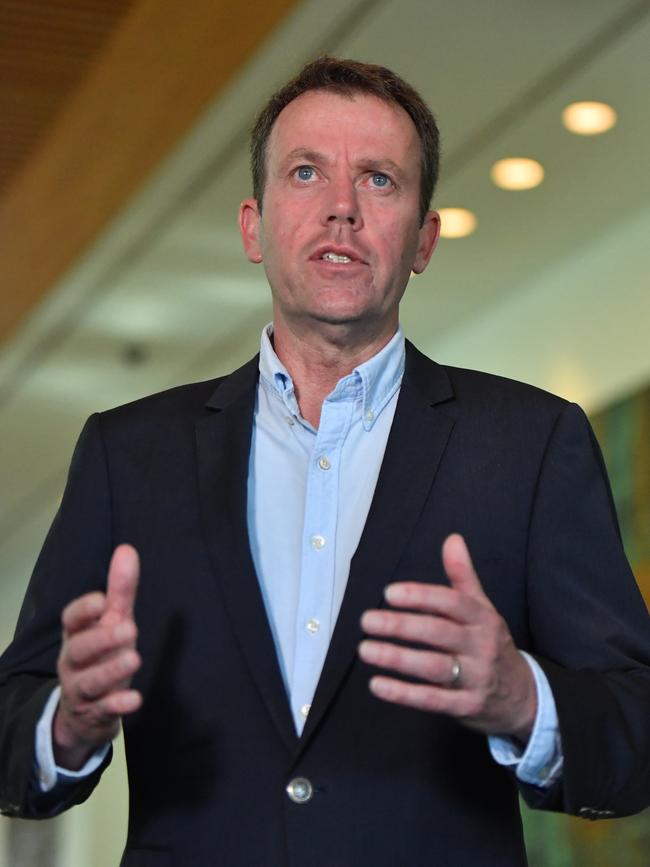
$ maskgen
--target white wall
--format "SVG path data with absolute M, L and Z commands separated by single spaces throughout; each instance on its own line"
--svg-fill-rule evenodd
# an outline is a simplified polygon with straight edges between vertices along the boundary
M 592 412 L 637 389 L 650 380 L 650 207 L 610 229 L 604 219 L 602 229 L 588 243 L 563 260 L 549 263 L 548 268 L 511 295 L 435 344 L 423 348 L 440 362 L 488 371 L 528 382 L 576 401 Z

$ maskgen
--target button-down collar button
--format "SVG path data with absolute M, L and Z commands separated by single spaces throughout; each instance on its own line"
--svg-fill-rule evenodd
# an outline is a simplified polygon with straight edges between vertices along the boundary
M 300 711 L 301 715 L 306 718 L 310 712 L 311 704 L 308 703 L 301 706 Z
M 374 417 L 374 412 L 370 409 L 368 409 L 365 414 L 365 420 L 369 422 L 373 421 Z
M 320 623 L 318 619 L 314 618 L 310 618 L 306 623 L 306 627 L 307 631 L 313 634 L 317 633 L 320 628 Z
M 288 425 L 293 426 L 295 423 L 295 421 L 293 417 L 289 415 L 285 417 L 285 419 Z
M 313 796 L 313 787 L 310 781 L 306 778 L 300 777 L 296 777 L 288 783 L 286 790 L 289 797 L 295 804 L 302 804 L 308 802 Z
M 325 538 L 321 535 L 313 535 L 311 538 L 311 544 L 314 549 L 319 550 L 325 546 L 326 542 Z
M 323 470 L 329 470 L 331 467 L 331 463 L 326 456 L 321 456 L 318 461 L 318 466 Z

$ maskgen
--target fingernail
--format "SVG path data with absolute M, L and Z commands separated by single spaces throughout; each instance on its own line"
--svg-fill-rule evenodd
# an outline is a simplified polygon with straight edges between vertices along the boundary
M 129 671 L 134 667 L 135 661 L 135 657 L 132 652 L 128 652 L 122 656 L 120 662 L 121 668 L 125 671 Z
M 390 695 L 390 688 L 386 681 L 380 677 L 372 677 L 369 682 L 369 688 L 373 694 L 379 697 L 384 697 Z
M 379 612 L 371 611 L 367 611 L 362 615 L 361 624 L 364 629 L 368 631 L 380 628 L 382 620 L 382 616 Z
M 104 600 L 99 598 L 94 597 L 88 601 L 88 605 L 89 613 L 94 614 L 98 614 L 103 611 L 104 605 Z
M 141 700 L 139 693 L 135 692 L 130 692 L 123 695 L 121 701 L 123 712 L 129 712 L 135 710 L 140 706 Z
M 377 647 L 372 641 L 362 641 L 359 645 L 359 654 L 364 661 L 375 661 L 378 657 Z
M 133 625 L 128 622 L 121 622 L 113 629 L 113 636 L 116 641 L 123 641 L 132 638 L 134 633 Z

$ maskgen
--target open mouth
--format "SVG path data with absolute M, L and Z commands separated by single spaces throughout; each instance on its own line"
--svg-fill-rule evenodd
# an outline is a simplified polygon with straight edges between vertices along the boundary
M 311 257 L 312 261 L 323 262 L 333 265 L 354 266 L 362 266 L 367 264 L 363 259 L 359 252 L 351 247 L 324 245 L 314 251 Z
M 331 252 L 324 252 L 320 258 L 322 260 L 339 264 L 344 264 L 349 263 L 353 261 L 349 256 L 342 254 L 338 254 Z

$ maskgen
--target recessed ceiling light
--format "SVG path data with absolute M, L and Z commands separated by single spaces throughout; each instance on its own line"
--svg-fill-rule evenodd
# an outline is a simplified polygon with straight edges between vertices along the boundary
M 477 223 L 477 219 L 475 215 L 472 211 L 462 208 L 449 207 L 439 209 L 439 213 L 441 220 L 441 237 L 446 238 L 459 238 L 468 236 L 475 230 Z
M 544 169 L 538 161 L 528 158 L 506 158 L 495 162 L 491 169 L 491 180 L 499 187 L 506 190 L 524 190 L 533 188 L 541 184 L 544 178 Z
M 609 130 L 616 124 L 617 118 L 616 112 L 610 105 L 601 102 L 587 101 L 573 103 L 565 107 L 562 113 L 562 122 L 569 131 L 581 135 L 595 135 L 603 133 Z

